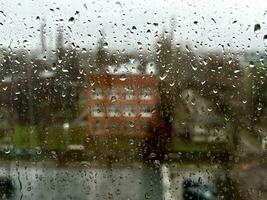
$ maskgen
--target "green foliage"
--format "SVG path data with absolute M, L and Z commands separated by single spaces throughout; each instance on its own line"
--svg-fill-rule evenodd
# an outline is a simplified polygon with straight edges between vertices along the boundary
M 66 141 L 67 135 L 68 134 L 64 134 L 64 131 L 62 127 L 57 126 L 51 126 L 41 131 L 40 132 L 42 139 L 41 138 L 42 143 L 41 145 L 43 149 L 52 150 L 62 150 L 66 149 L 66 145 L 67 139 Z
M 70 134 L 69 139 L 69 144 L 74 144 L 83 145 L 85 142 L 87 130 L 86 128 L 74 128 L 70 130 L 69 133 Z
M 39 133 L 37 128 L 35 127 L 26 128 L 28 127 L 15 126 L 13 133 L 11 133 L 12 135 L 12 145 L 13 143 L 16 148 L 34 148 L 40 145 L 39 137 Z
M 199 70 L 197 70 L 196 78 L 196 87 L 198 91 L 200 91 L 205 98 L 212 102 L 217 106 L 217 110 L 221 113 L 233 116 L 235 114 L 230 110 L 234 110 L 236 113 L 240 113 L 237 111 L 241 111 L 242 102 L 240 100 L 244 95 L 242 88 L 242 72 L 239 61 L 230 54 L 229 55 L 212 52 L 203 55 L 200 60 Z

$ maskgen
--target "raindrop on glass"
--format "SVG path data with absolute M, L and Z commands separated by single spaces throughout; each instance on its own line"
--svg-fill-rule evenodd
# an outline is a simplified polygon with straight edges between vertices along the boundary
M 261 28 L 260 24 L 255 24 L 254 29 L 254 31 L 257 35 L 259 33 Z
M 264 35 L 263 38 L 265 46 L 266 44 L 267 46 L 267 35 Z

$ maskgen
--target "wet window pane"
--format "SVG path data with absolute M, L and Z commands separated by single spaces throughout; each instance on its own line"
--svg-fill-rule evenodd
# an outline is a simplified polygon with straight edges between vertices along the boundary
M 267 2 L 247 0 L 218 1 L 212 0 L 195 1 L 183 0 L 168 0 L 146 1 L 140 0 L 117 1 L 48 0 L 14 1 L 1 0 L 0 6 L 0 199 L 74 199 L 163 200 L 242 200 L 248 199 L 263 200 L 267 199 L 267 34 Z

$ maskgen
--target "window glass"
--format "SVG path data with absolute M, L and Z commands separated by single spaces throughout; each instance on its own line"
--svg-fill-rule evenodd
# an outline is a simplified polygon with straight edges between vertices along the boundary
M 135 92 L 133 87 L 127 87 L 125 88 L 124 89 L 124 93 L 123 94 L 124 98 L 128 100 L 135 99 Z
M 125 117 L 132 117 L 136 115 L 136 109 L 134 105 L 128 105 L 124 106 L 124 108 L 123 113 Z
M 118 92 L 117 88 L 111 87 L 109 90 L 109 95 L 111 99 L 116 99 L 118 96 Z
M 151 117 L 152 115 L 152 107 L 149 105 L 141 105 L 141 116 L 144 117 Z
M 101 104 L 96 104 L 92 109 L 92 116 L 99 117 L 103 117 L 105 113 L 104 112 L 104 106 Z
M 29 0 L 0 0 L 0 200 L 56 199 L 129 200 L 196 200 L 267 200 L 267 1 L 239 0 L 224 1 L 212 0 L 97 0 Z
M 108 109 L 108 115 L 112 117 L 113 115 L 113 117 L 121 115 L 120 114 L 120 113 L 118 105 L 110 105 Z
M 147 88 L 142 88 L 141 91 L 141 99 L 151 99 L 152 97 L 152 93 L 151 88 L 145 87 Z
M 92 95 L 94 99 L 102 99 L 103 97 L 103 89 L 99 87 L 97 87 L 92 90 Z

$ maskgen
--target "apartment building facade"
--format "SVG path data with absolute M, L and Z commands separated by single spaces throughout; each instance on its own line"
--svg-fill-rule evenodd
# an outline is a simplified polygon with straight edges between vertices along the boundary
M 114 135 L 137 136 L 144 136 L 149 134 L 151 129 L 157 122 L 157 118 L 156 109 L 158 101 L 157 94 L 157 89 L 158 81 L 157 76 L 152 74 L 126 73 L 112 73 L 110 74 L 94 74 L 89 76 L 88 95 L 88 104 L 89 112 L 88 119 L 89 135 Z

